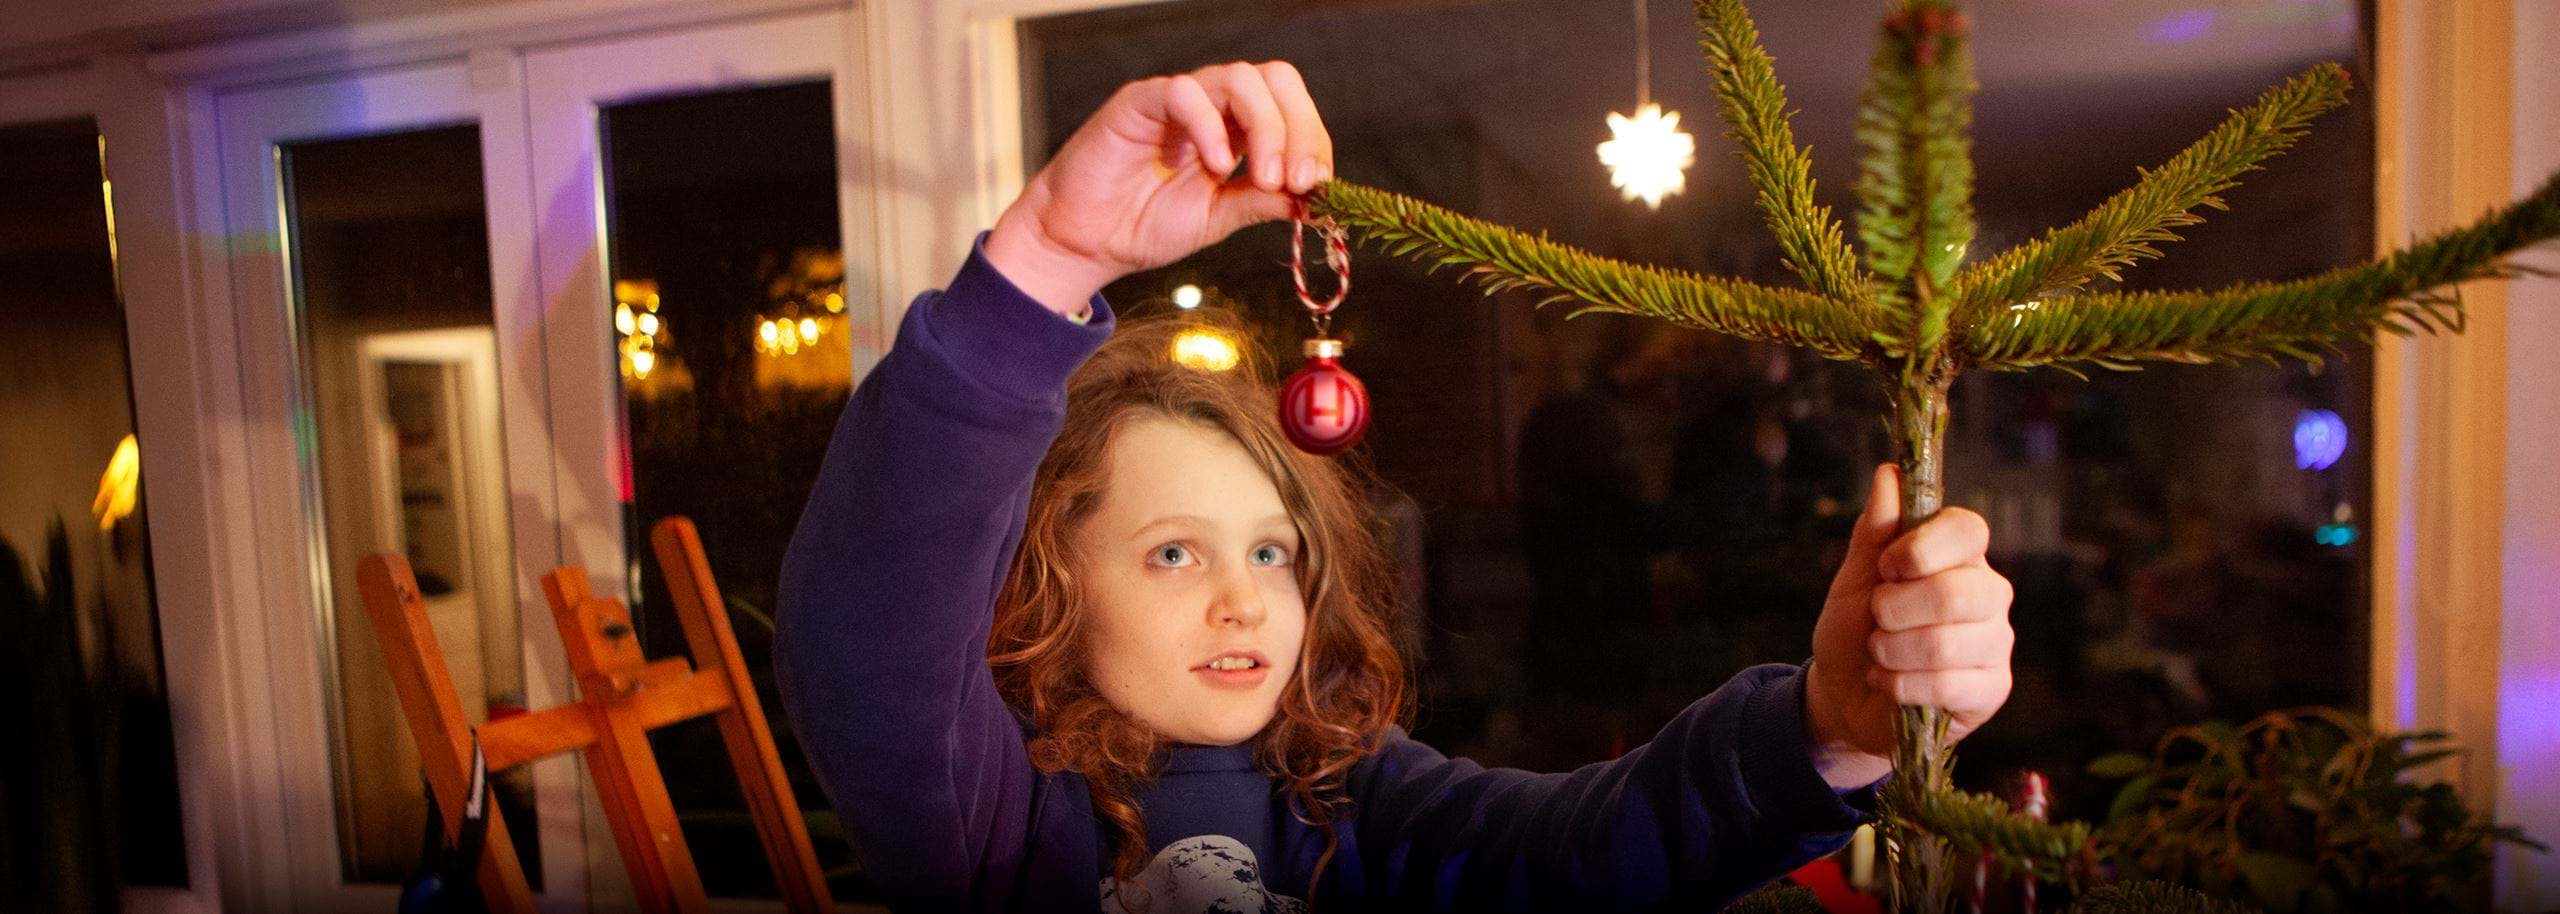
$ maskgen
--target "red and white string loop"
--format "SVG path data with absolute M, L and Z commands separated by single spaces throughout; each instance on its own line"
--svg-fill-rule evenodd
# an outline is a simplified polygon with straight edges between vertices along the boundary
M 1300 200 L 1293 215 L 1293 233 L 1291 267 L 1299 300 L 1309 311 L 1321 334 L 1326 330 L 1330 313 L 1342 303 L 1350 287 L 1349 250 L 1346 232 L 1329 216 L 1309 217 L 1305 203 Z M 1323 260 L 1337 275 L 1337 287 L 1329 298 L 1318 300 L 1310 290 L 1304 263 L 1305 231 L 1312 222 L 1324 246 Z

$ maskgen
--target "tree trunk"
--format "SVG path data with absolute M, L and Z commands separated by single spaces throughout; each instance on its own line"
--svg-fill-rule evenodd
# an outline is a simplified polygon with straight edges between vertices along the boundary
M 1887 813 L 1884 837 L 1891 870 L 1891 907 L 1902 913 L 1950 911 L 1954 899 L 1951 851 L 1942 839 L 1896 823 L 1895 807 L 1906 807 L 1923 793 L 1950 789 L 1950 761 L 1944 748 L 1948 720 L 1941 708 L 1903 705 L 1897 718 L 1894 772 L 1884 799 Z M 1892 412 L 1891 428 L 1900 469 L 1901 529 L 1908 532 L 1935 515 L 1943 505 L 1943 439 L 1949 415 L 1947 396 L 1953 373 L 1940 363 L 1924 375 L 1906 375 L 1890 394 Z

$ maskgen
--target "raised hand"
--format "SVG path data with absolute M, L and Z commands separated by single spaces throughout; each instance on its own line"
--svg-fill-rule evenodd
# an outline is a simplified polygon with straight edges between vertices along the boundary
M 986 256 L 1025 292 L 1061 314 L 1077 314 L 1094 292 L 1118 277 L 1169 263 L 1227 237 L 1240 227 L 1289 216 L 1293 198 L 1333 175 L 1331 140 L 1295 67 L 1277 61 L 1260 64 L 1233 63 L 1127 84 L 1087 120 L 999 218 L 986 243 Z
M 2009 662 L 2015 636 L 2007 620 L 2013 594 L 2010 582 L 1987 565 L 1989 530 L 1980 514 L 1950 506 L 1909 532 L 1897 534 L 1901 518 L 1897 470 L 1890 464 L 1878 467 L 1868 504 L 1857 520 L 1848 552 L 1835 578 L 1816 629 L 1805 707 L 1816 765 L 1830 784 L 1844 788 L 1872 783 L 1890 770 L 1897 705 L 1932 705 L 1948 711 L 1950 743 L 1987 721 L 2006 702 L 2012 683 Z

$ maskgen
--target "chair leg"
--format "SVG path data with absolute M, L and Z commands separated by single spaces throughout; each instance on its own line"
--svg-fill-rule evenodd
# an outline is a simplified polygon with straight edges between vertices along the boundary
M 727 750 L 787 910 L 811 914 L 832 909 L 832 899 L 808 836 L 805 823 L 776 748 L 753 681 L 747 669 L 694 525 L 685 517 L 669 517 L 655 526 L 651 539 L 699 671 L 724 674 L 735 697 L 729 708 L 716 714 Z
M 468 790 L 472 735 L 406 557 L 386 554 L 365 557 L 358 565 L 360 592 L 385 658 L 387 668 L 447 828 L 448 840 L 456 839 Z M 488 830 L 478 874 L 483 894 L 490 910 L 507 914 L 535 914 L 532 896 L 504 821 L 493 804 L 486 809 Z

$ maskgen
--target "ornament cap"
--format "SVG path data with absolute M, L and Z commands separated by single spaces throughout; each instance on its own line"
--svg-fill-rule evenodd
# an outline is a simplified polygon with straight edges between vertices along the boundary
M 1311 358 L 1341 358 L 1346 347 L 1342 340 L 1327 338 L 1314 338 L 1305 341 L 1303 348 L 1303 356 Z

